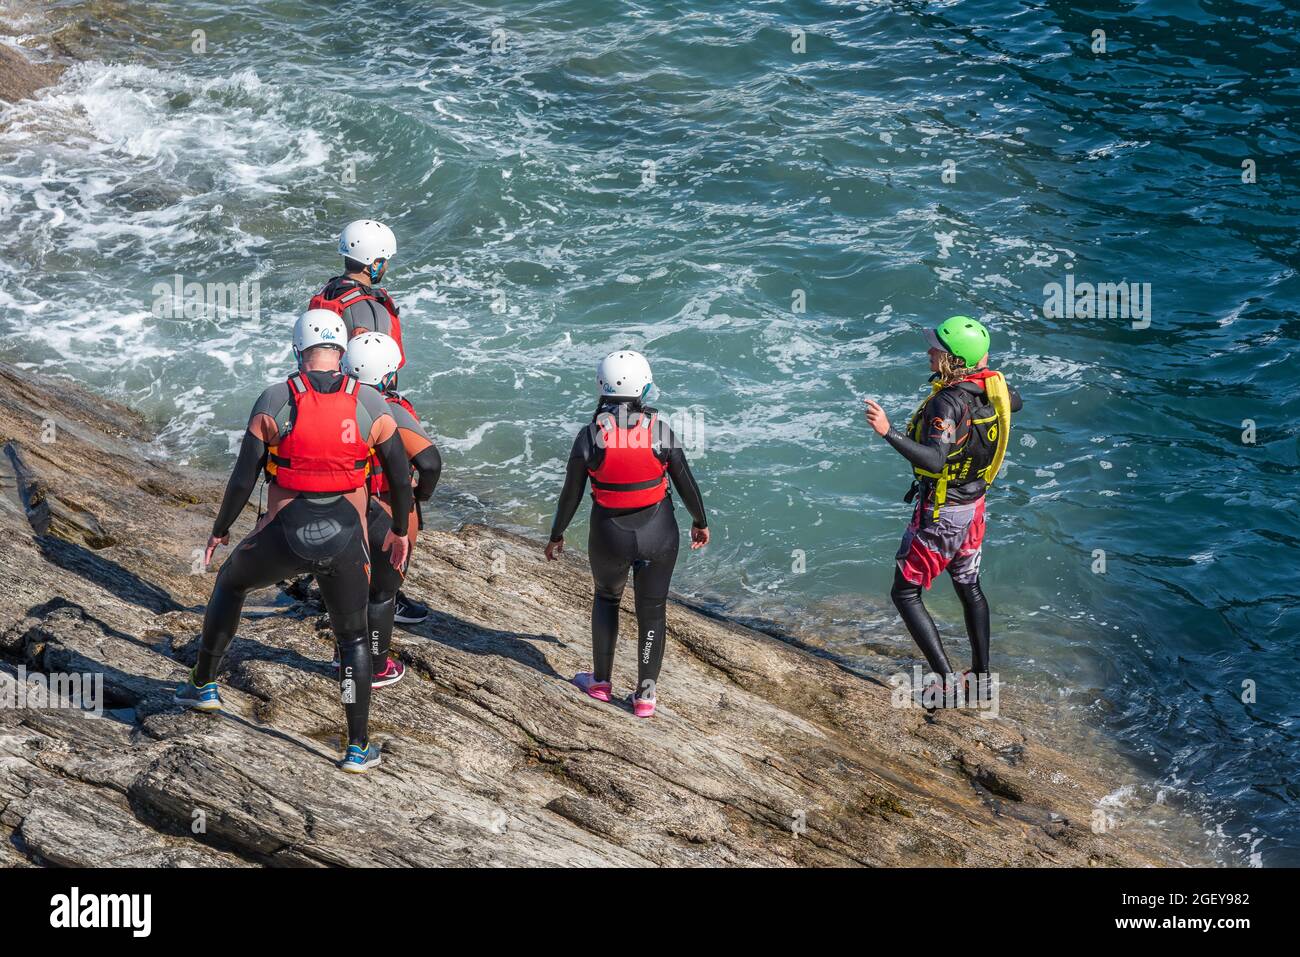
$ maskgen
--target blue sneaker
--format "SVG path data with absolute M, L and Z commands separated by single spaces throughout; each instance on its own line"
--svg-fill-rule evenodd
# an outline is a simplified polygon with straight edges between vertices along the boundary
M 172 699 L 176 702 L 183 705 L 189 709 L 204 712 L 215 712 L 222 710 L 222 702 L 219 695 L 217 683 L 213 681 L 201 686 L 195 686 L 192 676 L 189 680 L 177 688 Z
M 356 745 L 348 745 L 347 753 L 341 765 L 341 769 L 345 772 L 357 774 L 365 773 L 381 763 L 380 750 L 379 745 L 369 743 L 366 749 Z

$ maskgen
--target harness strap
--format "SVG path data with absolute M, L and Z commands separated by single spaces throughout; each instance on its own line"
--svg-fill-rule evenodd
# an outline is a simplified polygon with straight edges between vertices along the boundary
M 268 461 L 277 466 L 292 469 L 294 468 L 292 461 L 288 458 L 281 456 L 273 450 L 268 450 Z M 353 469 L 360 469 L 368 465 L 370 461 L 369 456 L 365 460 L 354 461 Z
M 616 492 L 625 492 L 646 490 L 659 486 L 664 480 L 663 476 L 656 478 L 637 482 L 623 483 L 611 483 L 598 480 L 591 475 L 591 483 L 594 488 Z

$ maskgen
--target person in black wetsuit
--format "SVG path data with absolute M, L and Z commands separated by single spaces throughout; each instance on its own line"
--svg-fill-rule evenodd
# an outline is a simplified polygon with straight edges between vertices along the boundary
M 331 311 L 315 310 L 306 312 L 295 327 L 294 344 L 301 365 L 298 373 L 265 391 L 255 405 L 205 553 L 205 566 L 219 545 L 227 543 L 231 526 L 242 512 L 263 469 L 272 476 L 267 513 L 222 566 L 206 611 L 198 660 L 188 682 L 176 690 L 175 700 L 195 710 L 218 711 L 222 706 L 215 679 L 225 653 L 233 640 L 247 592 L 305 571 L 316 575 L 340 652 L 340 691 L 347 719 L 348 746 L 342 769 L 359 774 L 380 763 L 379 748 L 368 741 L 368 725 L 372 664 L 366 639 L 370 556 L 366 541 L 367 465 L 373 453 L 393 485 L 393 524 L 377 559 L 402 567 L 410 547 L 407 537 L 411 500 L 408 463 L 386 402 L 376 390 L 338 372 L 347 333 L 341 319 Z
M 414 508 L 409 519 L 409 538 L 413 552 L 421 522 L 421 505 L 431 500 L 442 471 L 441 456 L 407 398 L 397 391 L 397 369 L 400 362 L 400 352 L 395 342 L 383 333 L 363 332 L 350 340 L 343 366 L 344 371 L 380 391 L 397 426 L 397 437 L 408 460 L 413 484 Z M 380 561 L 372 569 L 368 617 L 371 652 L 375 670 L 372 687 L 378 688 L 396 684 L 405 676 L 405 664 L 389 655 L 399 590 L 409 566 L 395 567 L 390 563 Z M 372 467 L 369 486 L 371 494 L 367 518 L 371 551 L 378 551 L 392 525 L 393 500 L 384 470 Z
M 396 236 L 386 224 L 371 220 L 359 220 L 348 224 L 339 237 L 338 250 L 344 261 L 344 274 L 330 279 L 322 290 L 309 301 L 308 309 L 329 309 L 339 314 L 344 320 L 349 339 L 367 331 L 378 332 L 394 338 L 400 353 L 399 368 L 405 364 L 400 321 L 400 310 L 390 294 L 378 284 L 384 277 L 392 257 L 397 253 Z
M 381 333 L 392 339 L 398 348 L 398 369 L 406 365 L 406 353 L 402 344 L 402 323 L 398 306 L 390 293 L 380 285 L 398 248 L 398 240 L 391 229 L 376 220 L 356 220 L 346 225 L 338 238 L 338 252 L 343 258 L 343 274 L 332 278 L 307 304 L 307 309 L 328 309 L 342 316 L 349 340 L 367 332 Z M 393 619 L 404 624 L 418 624 L 430 616 L 428 607 L 408 597 L 399 589 L 394 602 Z M 295 583 L 295 590 L 305 593 L 312 581 L 309 576 Z
M 384 278 L 391 260 L 397 251 L 396 237 L 388 225 L 372 220 L 358 220 L 348 224 L 339 236 L 338 250 L 343 259 L 344 272 L 328 281 L 323 289 L 309 301 L 308 309 L 328 309 L 339 314 L 344 321 L 349 340 L 370 331 L 389 336 L 396 344 L 399 356 L 398 369 L 404 367 L 406 360 L 403 343 L 399 308 L 389 291 L 378 285 Z M 428 607 L 408 597 L 399 589 L 395 600 L 394 621 L 412 625 L 428 618 Z M 311 580 L 307 577 L 296 584 L 296 589 L 305 592 Z
M 934 674 L 952 688 L 955 677 L 934 623 L 922 600 L 922 592 L 946 569 L 962 606 L 972 654 L 972 667 L 981 697 L 985 697 L 989 673 L 989 610 L 979 579 L 985 528 L 985 494 L 1000 467 L 1010 429 L 1010 414 L 1021 410 L 1021 396 L 1007 388 L 1001 374 L 988 369 L 989 334 L 983 325 L 965 316 L 954 316 L 928 333 L 932 394 L 914 413 L 905 435 L 892 427 L 879 403 L 867 399 L 867 418 L 873 429 L 912 464 L 915 480 L 906 500 L 916 499 L 913 516 L 896 556 L 891 598 Z
M 641 354 L 624 350 L 607 356 L 596 368 L 600 398 L 593 420 L 578 433 L 572 448 L 545 555 L 554 561 L 563 550 L 564 534 L 577 509 L 590 477 L 593 501 L 588 548 L 595 589 L 592 611 L 593 671 L 578 673 L 573 682 L 597 700 L 611 701 L 614 653 L 618 630 L 619 606 L 630 568 L 633 575 L 638 634 L 638 685 L 630 700 L 637 717 L 651 717 L 656 707 L 656 688 L 665 646 L 666 602 L 679 545 L 679 532 L 668 487 L 669 478 L 692 517 L 691 549 L 703 547 L 710 539 L 702 496 L 672 429 L 642 402 L 653 384 L 649 365 Z

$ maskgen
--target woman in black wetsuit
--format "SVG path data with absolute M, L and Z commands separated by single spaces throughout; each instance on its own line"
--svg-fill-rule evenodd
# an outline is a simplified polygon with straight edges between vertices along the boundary
M 545 554 L 552 561 L 563 551 L 564 532 L 575 514 L 587 482 L 591 478 L 593 503 L 588 548 L 595 588 L 592 612 L 593 671 L 578 673 L 573 682 L 594 699 L 611 701 L 611 682 L 620 604 L 629 569 L 633 574 L 638 634 L 637 653 L 638 683 L 630 701 L 636 717 L 650 717 L 655 711 L 657 682 L 664 650 L 666 602 L 679 545 L 679 532 L 668 487 L 670 477 L 692 518 L 692 550 L 708 544 L 709 532 L 701 494 L 671 427 L 643 403 L 653 384 L 649 364 L 639 352 L 623 351 L 609 354 L 596 368 L 600 399 L 592 421 L 578 433 L 569 458 L 566 475 Z

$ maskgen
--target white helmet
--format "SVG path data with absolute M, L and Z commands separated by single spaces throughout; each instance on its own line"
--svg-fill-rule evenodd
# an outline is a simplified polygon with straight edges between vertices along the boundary
M 603 397 L 640 399 L 645 397 L 653 383 L 650 365 L 643 355 L 634 351 L 618 351 L 610 354 L 599 362 L 596 370 L 599 394 Z
M 321 345 L 334 345 L 341 351 L 345 351 L 347 344 L 347 330 L 343 319 L 336 313 L 327 309 L 311 309 L 304 313 L 296 322 L 293 334 L 293 346 L 296 354 L 300 355 L 311 347 Z
M 395 236 L 391 229 L 383 224 L 372 220 L 359 220 L 349 223 L 343 230 L 339 239 L 338 249 L 341 255 L 368 266 L 381 259 L 386 260 L 397 252 L 397 244 Z
M 401 361 L 401 352 L 395 340 L 386 334 L 375 332 L 365 332 L 355 337 L 349 342 L 342 366 L 344 372 L 354 376 L 365 384 L 379 388 L 390 375 L 396 373 Z

